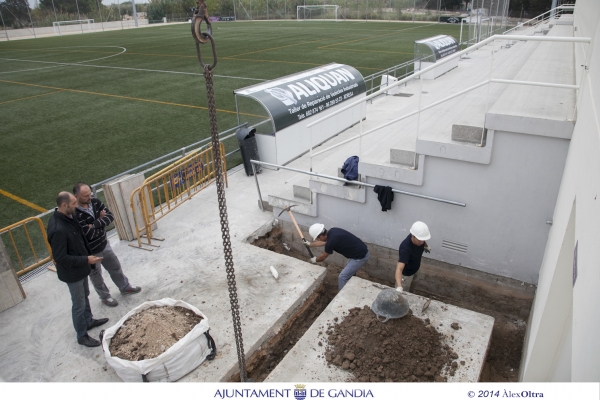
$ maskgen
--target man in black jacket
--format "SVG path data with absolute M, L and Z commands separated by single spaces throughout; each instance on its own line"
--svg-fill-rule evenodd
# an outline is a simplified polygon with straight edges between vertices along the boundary
M 93 265 L 99 262 L 101 258 L 92 255 L 79 224 L 75 219 L 75 212 L 77 205 L 77 199 L 68 192 L 60 192 L 56 200 L 57 208 L 48 223 L 47 235 L 52 251 L 52 255 L 57 268 L 58 278 L 68 285 L 72 301 L 72 319 L 77 335 L 78 343 L 90 347 L 100 346 L 100 342 L 87 334 L 88 330 L 108 322 L 108 317 L 97 320 L 93 319 L 91 309 L 88 298 L 89 294 L 88 276 Z
M 141 287 L 130 285 L 129 281 L 123 272 L 119 260 L 110 245 L 110 243 L 107 239 L 105 229 L 115 218 L 107 207 L 97 198 L 93 198 L 90 187 L 83 183 L 78 183 L 73 187 L 73 192 L 77 199 L 76 218 L 81 226 L 90 248 L 92 254 L 103 259 L 101 264 L 107 271 L 111 278 L 122 294 L 133 294 L 141 292 Z M 106 305 L 113 307 L 119 304 L 111 295 L 110 292 L 103 279 L 101 267 L 99 262 L 91 272 L 89 277 L 102 302 Z

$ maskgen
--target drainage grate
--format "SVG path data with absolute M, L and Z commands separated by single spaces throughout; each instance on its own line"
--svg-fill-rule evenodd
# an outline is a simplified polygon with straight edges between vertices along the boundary
M 410 97 L 414 95 L 415 94 L 409 93 L 397 93 L 399 94 L 395 94 L 392 96 L 403 97 Z
M 33 279 L 38 276 L 42 275 L 48 271 L 47 267 L 53 265 L 53 262 L 49 262 L 27 273 L 20 276 L 19 279 L 20 283 L 22 284 L 28 281 Z
M 442 247 L 447 249 L 456 251 L 464 253 L 466 253 L 468 245 L 466 244 L 448 240 L 444 239 L 442 241 Z

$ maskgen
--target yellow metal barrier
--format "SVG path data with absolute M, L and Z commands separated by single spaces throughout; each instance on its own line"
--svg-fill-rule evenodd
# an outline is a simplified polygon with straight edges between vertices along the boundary
M 153 236 L 153 225 L 171 211 L 212 183 L 216 179 L 213 159 L 212 146 L 202 151 L 194 151 L 167 167 L 146 178 L 143 185 L 132 192 L 130 202 L 136 224 L 135 231 L 137 238 L 137 245 L 130 244 L 130 246 L 152 251 L 143 245 L 158 247 L 151 240 L 163 240 Z M 225 179 L 226 186 L 228 185 L 224 144 L 220 142 L 220 150 L 223 174 Z M 147 243 L 142 243 L 143 237 Z
M 18 260 L 19 264 L 16 273 L 19 276 L 24 274 L 52 260 L 51 248 L 48 242 L 45 228 L 41 219 L 36 217 L 30 217 L 4 228 L 0 229 L 0 239 L 2 234 L 7 234 L 12 245 L 12 255 Z M 40 231 L 41 235 L 34 239 L 38 239 L 35 244 L 27 225 L 32 224 L 37 223 Z M 46 257 L 41 258 L 36 251 L 36 247 L 40 247 L 40 241 L 43 241 L 48 254 Z M 18 228 L 22 228 L 25 236 L 15 238 Z M 28 244 L 31 253 L 25 257 L 24 251 Z

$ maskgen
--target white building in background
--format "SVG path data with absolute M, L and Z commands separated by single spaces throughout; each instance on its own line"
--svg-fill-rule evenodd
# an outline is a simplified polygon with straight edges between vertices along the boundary
M 550 231 L 540 271 L 537 291 L 531 313 L 522 358 L 521 381 L 600 381 L 600 257 L 600 2 L 596 0 L 579 0 L 576 4 L 573 23 L 573 36 L 578 37 L 588 37 L 592 39 L 591 45 L 576 44 L 573 59 L 574 67 L 577 72 L 577 82 L 581 82 L 581 88 L 577 96 L 578 103 L 576 121 L 569 148 Z

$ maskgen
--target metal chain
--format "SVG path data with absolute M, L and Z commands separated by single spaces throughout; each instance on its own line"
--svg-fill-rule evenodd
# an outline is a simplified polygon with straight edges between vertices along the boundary
M 196 39 L 196 46 L 199 60 L 204 69 L 204 75 L 206 86 L 212 143 L 214 166 L 218 198 L 221 228 L 228 284 L 233 326 L 236 343 L 241 382 L 247 382 L 246 366 L 239 309 L 235 274 L 229 228 L 223 176 L 220 144 L 218 132 L 213 80 L 213 70 L 216 65 L 217 57 L 213 38 L 210 32 L 210 23 L 207 16 L 205 0 L 199 0 L 192 29 L 193 34 Z M 202 62 L 199 45 L 207 42 L 211 42 L 214 60 L 212 65 L 207 65 Z M 200 27 L 201 21 L 205 21 L 209 27 L 209 33 L 200 33 Z M 196 18 L 202 19 L 197 22 Z

